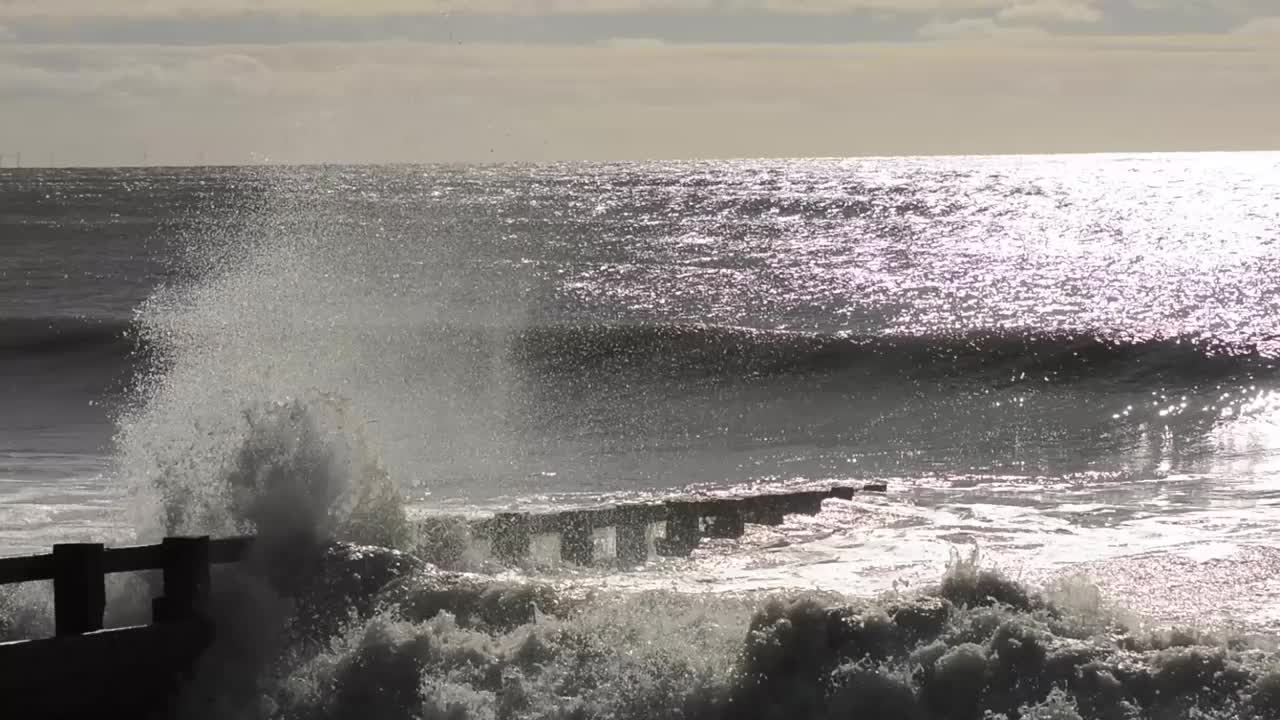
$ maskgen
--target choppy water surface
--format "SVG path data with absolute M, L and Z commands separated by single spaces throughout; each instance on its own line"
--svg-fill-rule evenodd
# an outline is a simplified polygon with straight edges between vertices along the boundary
M 695 489 L 755 491 L 828 482 L 887 480 L 887 495 L 829 502 L 822 512 L 627 573 L 548 568 L 533 572 L 545 582 L 624 593 L 637 618 L 663 618 L 652 631 L 622 620 L 619 639 L 598 627 L 604 606 L 559 615 L 542 672 L 566 662 L 565 636 L 639 653 L 596 684 L 699 682 L 672 693 L 711 693 L 680 713 L 742 713 L 739 650 L 766 588 L 907 596 L 940 579 L 953 554 L 973 551 L 1024 590 L 1068 582 L 1071 609 L 1139 625 L 1193 624 L 1266 645 L 1276 633 L 1280 523 L 1280 154 L 763 161 L 541 166 L 61 171 L 8 171 L 0 176 L 0 383 L 11 400 L 0 412 L 0 548 L 16 554 L 68 537 L 123 538 L 166 530 L 223 533 L 264 523 L 227 499 L 227 482 L 285 483 L 303 472 L 347 487 L 351 478 L 384 474 L 402 489 L 412 513 L 558 506 Z M 581 700 L 581 716 L 630 716 L 652 696 L 568 691 L 507 652 L 545 630 L 533 622 L 508 629 L 443 627 L 423 616 L 418 624 L 379 627 L 380 646 L 466 640 L 501 678 L 518 669 L 531 699 L 502 711 L 503 688 L 446 663 L 416 696 L 481 715 L 546 717 L 573 710 L 550 699 L 559 689 Z M 980 621 L 966 609 L 937 639 L 946 653 L 985 653 L 991 710 L 1072 705 L 1085 717 L 1194 717 L 1188 705 L 1149 703 L 1120 666 L 1135 663 L 1158 675 L 1160 642 L 1134 641 L 1135 658 L 1098 660 L 1122 689 L 1113 697 L 1058 680 L 1019 685 L 1003 675 L 999 636 L 957 628 Z M 1014 605 L 1002 609 L 1053 654 L 1080 640 L 1123 648 L 1104 626 Z M 921 717 L 947 717 L 909 661 L 928 642 L 899 638 L 877 671 L 899 685 L 874 691 L 916 693 Z M 1219 660 L 1253 668 L 1232 697 L 1254 697 L 1271 661 L 1234 645 Z M 866 680 L 837 651 L 816 673 L 838 670 L 841 689 Z M 818 702 L 857 715 L 862 690 Z M 1228 646 L 1201 638 L 1181 644 L 1221 654 Z M 1194 701 L 1221 709 L 1214 685 Z M 1022 673 L 1056 678 L 1043 663 Z M 319 416 L 328 434 L 304 433 Z M 1053 685 L 1075 694 L 1044 700 Z

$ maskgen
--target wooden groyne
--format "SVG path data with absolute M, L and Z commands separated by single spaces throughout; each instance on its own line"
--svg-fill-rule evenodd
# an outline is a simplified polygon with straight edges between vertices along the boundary
M 613 545 L 613 559 L 624 565 L 643 562 L 651 556 L 686 556 L 705 538 L 741 538 L 747 524 L 778 525 L 789 515 L 815 515 L 821 510 L 822 502 L 829 498 L 852 499 L 858 492 L 884 492 L 884 484 L 871 484 L 858 487 L 839 486 L 824 490 L 776 493 L 731 497 L 687 497 L 542 513 L 508 512 L 469 522 L 472 535 L 487 544 L 493 558 L 503 562 L 517 563 L 531 555 L 534 539 L 539 536 L 555 538 L 561 561 L 582 565 L 591 565 L 603 559 L 599 549 Z
M 53 581 L 55 637 L 0 643 L 0 718 L 74 718 L 114 714 L 140 718 L 164 717 L 174 696 L 214 637 L 208 604 L 213 566 L 246 560 L 256 538 L 169 537 L 158 544 L 110 548 L 94 543 L 58 544 L 46 555 L 0 558 L 0 584 Z M 445 520 L 466 523 L 474 540 L 502 562 L 517 563 L 530 556 L 535 538 L 554 537 L 564 562 L 587 565 L 613 558 L 621 565 L 641 563 L 653 555 L 688 555 L 705 538 L 738 538 L 749 524 L 777 525 L 789 514 L 818 514 L 824 500 L 886 489 L 881 484 L 820 490 L 733 497 L 686 497 L 539 513 L 506 512 L 479 519 Z M 163 575 L 159 595 L 152 602 L 152 623 L 147 625 L 104 630 L 108 574 L 157 571 Z M 612 553 L 600 552 L 611 545 Z

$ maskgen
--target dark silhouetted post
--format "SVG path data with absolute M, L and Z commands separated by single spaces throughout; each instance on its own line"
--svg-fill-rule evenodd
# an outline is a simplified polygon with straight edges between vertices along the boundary
M 588 512 L 572 512 L 563 516 L 560 531 L 560 537 L 561 559 L 566 562 L 570 562 L 585 566 L 593 564 L 594 558 L 594 548 L 593 529 Z
M 648 548 L 647 531 L 649 524 L 641 517 L 633 517 L 619 522 L 615 526 L 616 538 L 616 554 L 618 562 L 626 564 L 637 564 L 645 562 L 648 558 Z
M 745 519 L 741 509 L 736 501 L 721 501 L 710 515 L 710 521 L 705 529 L 706 536 L 714 538 L 735 539 L 742 537 L 745 531 Z
M 659 554 L 680 556 L 687 555 L 699 544 L 701 537 L 701 523 L 702 515 L 700 505 L 695 502 L 672 502 L 667 504 L 669 512 L 666 522 L 666 532 L 664 542 L 659 543 Z
M 530 533 L 528 516 L 521 513 L 502 513 L 495 516 L 494 521 L 494 529 L 491 536 L 493 555 L 500 560 L 506 562 L 516 562 L 527 557 L 530 549 Z
M 206 609 L 210 584 L 210 558 L 208 537 L 171 537 L 164 539 L 161 545 L 163 568 L 163 597 L 153 600 L 153 618 L 155 622 L 164 622 L 202 618 Z
M 105 604 L 104 549 L 103 544 L 55 544 L 53 548 L 54 567 L 55 617 L 56 634 L 60 636 L 80 634 L 102 630 Z
M 776 526 L 784 523 L 786 511 L 786 503 L 780 498 L 784 496 L 761 496 L 740 501 L 745 520 L 756 524 Z

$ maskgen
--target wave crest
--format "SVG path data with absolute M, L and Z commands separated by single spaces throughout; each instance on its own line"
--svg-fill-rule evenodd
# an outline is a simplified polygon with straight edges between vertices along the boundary
M 641 368 L 651 372 L 699 373 L 726 376 L 800 374 L 819 372 L 862 372 L 883 375 L 928 375 L 986 380 L 1049 375 L 1059 379 L 1083 378 L 1144 379 L 1152 376 L 1200 379 L 1239 372 L 1275 370 L 1280 350 L 1264 342 L 1231 342 L 1211 337 L 1130 338 L 1090 332 L 1024 332 L 975 330 L 946 334 L 867 334 L 806 332 L 687 324 L 597 324 L 593 325 L 533 327 L 516 337 L 512 353 L 527 365 L 568 370 Z
M 480 364 L 492 361 L 495 351 L 516 367 L 542 375 L 586 372 L 713 377 L 724 379 L 842 373 L 889 379 L 897 377 L 936 378 L 1001 385 L 1029 381 L 1113 381 L 1130 383 L 1193 382 L 1272 374 L 1280 367 L 1280 340 L 1230 341 L 1212 336 L 1134 337 L 1087 331 L 1013 331 L 969 330 L 946 334 L 820 332 L 677 323 L 634 323 L 544 324 L 506 330 L 477 326 L 446 326 L 424 321 L 396 326 L 309 324 L 302 322 L 288 332 L 322 343 L 325 336 L 337 344 L 386 344 L 389 338 L 405 346 L 388 350 L 410 351 L 427 343 L 448 347 Z M 116 360 L 148 360 L 157 338 L 123 321 L 99 321 L 71 318 L 0 319 L 0 358 L 38 360 L 52 354 L 83 355 L 87 369 L 96 369 L 104 355 Z M 504 349 L 493 345 L 499 336 L 508 344 Z M 174 339 L 161 337 L 161 345 L 171 345 Z

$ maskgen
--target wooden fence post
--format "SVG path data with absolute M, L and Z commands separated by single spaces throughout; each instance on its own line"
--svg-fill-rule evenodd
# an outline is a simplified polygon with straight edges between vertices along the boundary
M 704 533 L 708 538 L 735 539 L 742 537 L 745 531 L 745 519 L 740 508 L 741 501 L 722 501 L 715 504 L 715 508 L 710 514 L 710 521 L 704 529 Z
M 105 604 L 104 545 L 91 544 L 57 544 L 53 545 L 55 608 L 55 626 L 57 636 L 74 635 L 102 630 Z
M 633 518 L 625 518 L 615 525 L 615 535 L 616 557 L 619 563 L 627 565 L 642 564 L 647 561 L 649 552 L 647 532 L 650 524 L 642 516 Z
M 161 550 L 163 565 L 163 596 L 153 601 L 153 621 L 164 622 L 191 619 L 203 617 L 206 611 L 210 584 L 210 568 L 209 537 L 167 537 L 162 541 Z
M 515 563 L 527 558 L 530 550 L 530 532 L 528 516 L 522 513 L 500 513 L 494 517 L 494 529 L 491 535 L 493 555 L 501 561 Z
M 594 560 L 594 546 L 593 527 L 588 512 L 575 512 L 562 515 L 562 524 L 559 530 L 561 559 L 566 562 L 570 562 L 583 566 L 591 565 Z
M 669 511 L 666 523 L 666 537 L 659 545 L 659 554 L 682 556 L 688 555 L 700 542 L 702 530 L 702 520 L 701 505 L 696 502 L 672 502 L 667 505 Z

